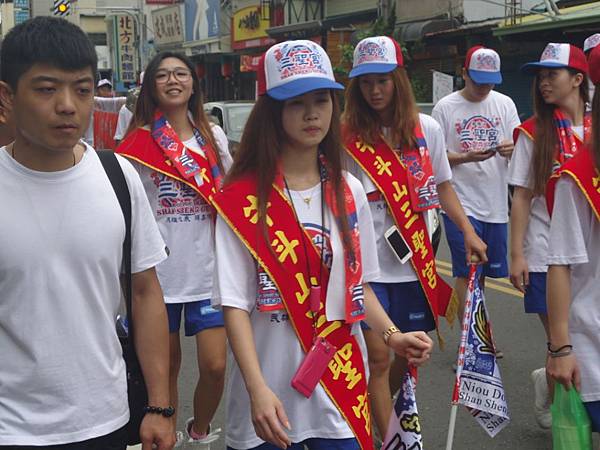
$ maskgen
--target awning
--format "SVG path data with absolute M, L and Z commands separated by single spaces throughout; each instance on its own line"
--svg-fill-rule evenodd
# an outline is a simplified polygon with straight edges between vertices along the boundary
M 295 24 L 285 25 L 268 28 L 266 31 L 271 38 L 278 39 L 308 39 L 308 38 L 316 35 L 320 35 L 323 28 L 323 24 L 321 20 L 314 20 L 312 21 L 300 22 Z
M 548 13 L 528 15 L 522 17 L 520 23 L 516 25 L 508 25 L 502 24 L 492 32 L 494 36 L 501 36 L 561 28 L 573 27 L 596 23 L 600 23 L 600 2 L 594 2 L 566 8 L 560 9 L 560 14 L 553 16 Z
M 414 22 L 398 25 L 398 35 L 402 42 L 409 42 L 418 41 L 428 34 L 457 28 L 459 25 L 458 21 L 454 19 L 433 19 L 424 21 Z

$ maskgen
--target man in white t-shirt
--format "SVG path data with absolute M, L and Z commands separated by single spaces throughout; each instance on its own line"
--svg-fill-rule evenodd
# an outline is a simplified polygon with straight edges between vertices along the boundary
M 485 276 L 499 278 L 508 276 L 507 253 L 508 194 L 506 180 L 508 164 L 514 148 L 512 137 L 513 129 L 520 124 L 515 104 L 510 98 L 493 90 L 495 84 L 501 84 L 500 57 L 494 50 L 476 45 L 468 51 L 462 74 L 465 84 L 464 88 L 441 99 L 433 109 L 432 116 L 440 123 L 446 139 L 448 159 L 452 170 L 452 184 L 466 213 L 479 236 L 487 245 L 488 262 L 481 270 L 482 287 Z M 468 273 L 462 234 L 451 220 L 444 214 L 445 231 L 452 255 L 453 276 L 457 278 L 455 287 L 461 301 L 459 312 L 462 316 Z
M 129 417 L 125 363 L 114 325 L 120 302 L 120 277 L 125 224 L 117 198 L 95 151 L 80 141 L 91 115 L 97 58 L 93 45 L 82 30 L 65 20 L 51 17 L 38 17 L 13 28 L 2 42 L 0 96 L 15 124 L 15 142 L 0 149 L 0 203 L 6 208 L 0 219 L 0 449 L 47 448 L 58 450 L 125 450 Z M 166 258 L 165 245 L 156 226 L 139 177 L 128 161 L 118 158 L 130 192 L 132 216 L 132 287 L 136 348 L 148 390 L 149 406 L 155 406 L 144 417 L 140 430 L 144 448 L 171 449 L 175 443 L 168 388 L 168 332 L 166 311 L 154 267 Z

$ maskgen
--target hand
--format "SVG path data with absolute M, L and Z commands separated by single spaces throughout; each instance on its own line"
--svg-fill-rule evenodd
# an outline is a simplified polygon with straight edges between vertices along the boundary
M 159 414 L 146 414 L 143 419 L 140 428 L 140 435 L 142 443 L 142 450 L 150 450 L 154 449 L 163 450 L 170 450 L 174 447 L 176 440 L 174 425 L 172 420 Z
M 463 233 L 464 239 L 464 245 L 466 253 L 466 260 L 467 264 L 471 264 L 473 254 L 479 259 L 478 264 L 485 264 L 488 260 L 486 253 L 487 246 L 472 229 L 469 232 Z
M 418 332 L 412 332 L 404 333 L 398 332 L 394 333 L 389 337 L 388 344 L 393 351 L 400 356 L 405 357 L 410 365 L 419 366 L 425 363 L 430 357 L 433 347 L 433 342 L 426 333 L 420 331 Z
M 576 389 L 579 391 L 581 386 L 580 373 L 577 360 L 574 354 L 569 354 L 571 355 L 555 358 L 549 357 L 547 360 L 546 367 L 547 373 L 555 380 L 563 385 L 568 391 L 574 383 Z
M 283 406 L 281 402 L 273 392 L 265 385 L 250 395 L 251 405 L 251 415 L 254 428 L 258 437 L 284 450 L 291 445 L 291 441 L 283 427 L 290 431 L 291 427 Z
M 523 255 L 519 255 L 521 256 L 512 257 L 510 267 L 510 280 L 513 286 L 518 290 L 523 293 L 525 293 L 525 289 L 529 284 L 529 276 L 528 265 L 526 260 Z
M 514 150 L 514 144 L 512 140 L 505 140 L 500 143 L 497 147 L 497 152 L 503 157 L 508 158 L 510 159 Z
M 488 150 L 484 151 L 470 151 L 463 154 L 465 163 L 476 162 L 481 162 L 486 160 L 492 157 L 496 153 L 492 150 Z

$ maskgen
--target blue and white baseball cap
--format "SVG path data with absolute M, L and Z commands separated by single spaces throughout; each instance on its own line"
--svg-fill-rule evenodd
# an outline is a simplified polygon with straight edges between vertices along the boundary
M 464 67 L 467 71 L 469 78 L 478 84 L 492 84 L 497 85 L 502 83 L 502 77 L 500 69 L 500 57 L 498 53 L 491 49 L 479 45 L 470 48 L 467 53 Z
M 266 94 L 275 99 L 280 101 L 299 96 L 311 91 L 322 89 L 344 89 L 343 85 L 336 82 L 330 60 L 324 49 L 313 41 L 307 40 L 295 40 L 276 44 L 269 48 L 261 58 L 258 70 L 258 95 Z
M 520 68 L 524 73 L 534 73 L 543 68 L 571 68 L 586 74 L 588 73 L 588 65 L 585 55 L 581 49 L 573 45 L 565 43 L 548 43 L 541 56 L 539 61 L 527 63 Z
M 383 73 L 388 73 L 399 67 L 403 67 L 403 57 L 401 47 L 394 39 L 384 36 L 366 38 L 360 41 L 354 49 L 353 62 L 353 67 L 349 74 L 349 78 L 353 78 L 361 75 Z

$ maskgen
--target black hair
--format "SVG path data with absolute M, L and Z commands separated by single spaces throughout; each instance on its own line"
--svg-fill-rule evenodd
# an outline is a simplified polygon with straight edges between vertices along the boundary
M 36 64 L 46 64 L 64 70 L 77 70 L 89 67 L 95 77 L 97 70 L 97 56 L 93 45 L 86 33 L 77 26 L 61 18 L 40 16 L 26 21 L 14 27 L 5 37 L 2 43 L 0 58 L 0 78 L 16 90 L 18 82 L 22 75 Z

